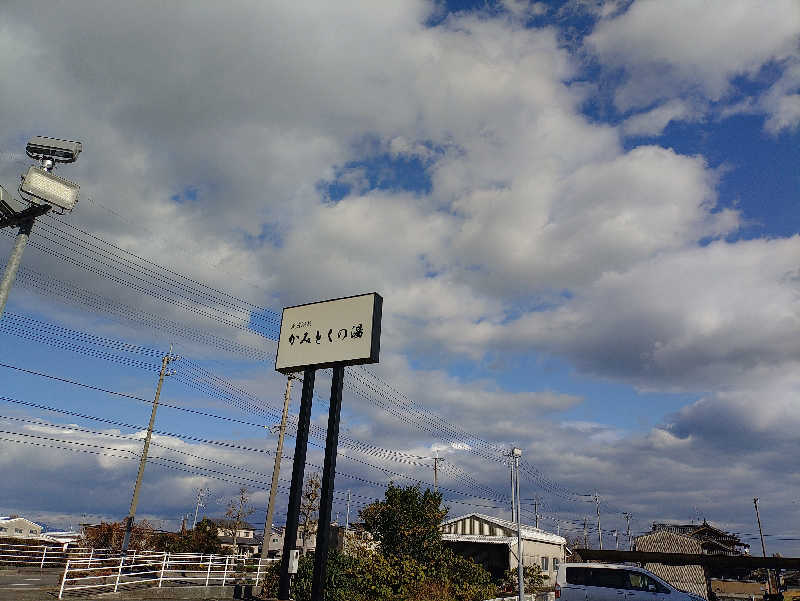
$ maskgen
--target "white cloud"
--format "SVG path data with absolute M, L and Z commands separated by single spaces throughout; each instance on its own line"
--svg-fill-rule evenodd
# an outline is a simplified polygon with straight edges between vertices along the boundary
M 731 78 L 739 75 L 753 76 L 767 63 L 797 56 L 800 31 L 800 7 L 791 0 L 775 0 L 766 11 L 761 3 L 749 0 L 717 0 L 699 3 L 689 0 L 667 3 L 654 0 L 637 0 L 624 13 L 599 23 L 585 43 L 605 64 L 626 69 L 628 80 L 616 91 L 616 104 L 623 109 L 644 107 L 656 101 L 696 92 L 713 101 L 721 100 L 729 90 Z
M 697 118 L 699 112 L 695 110 L 687 103 L 681 100 L 673 99 L 643 113 L 636 114 L 626 119 L 622 126 L 623 131 L 626 136 L 656 136 L 661 134 L 665 127 L 674 121 L 692 120 Z
M 698 389 L 735 387 L 794 370 L 800 359 L 800 280 L 795 259 L 800 251 L 800 236 L 785 239 L 740 241 L 734 244 L 719 241 L 700 247 L 663 255 L 623 273 L 608 273 L 572 301 L 556 309 L 527 315 L 493 334 L 506 345 L 512 335 L 523 344 L 538 340 L 542 347 L 567 354 L 583 368 L 601 374 L 614 374 L 646 388 Z
M 796 385 L 784 376 L 798 366 L 798 238 L 702 243 L 737 232 L 742 216 L 717 204 L 718 174 L 702 159 L 651 145 L 623 151 L 622 135 L 659 133 L 671 120 L 695 119 L 706 101 L 724 99 L 733 76 L 756 74 L 763 64 L 796 54 L 797 4 L 777 0 L 770 11 L 746 2 L 635 3 L 624 13 L 616 3 L 597 4 L 603 19 L 587 42 L 604 64 L 625 69 L 628 77 L 616 96 L 620 108 L 649 110 L 617 127 L 591 122 L 580 113 L 589 88 L 572 82 L 582 71 L 553 28 L 524 29 L 515 18 L 457 15 L 430 29 L 424 25 L 432 3 L 248 4 L 235 11 L 214 2 L 167 5 L 156 14 L 133 3 L 121 5 L 110 22 L 89 1 L 52 6 L 49 20 L 39 20 L 31 3 L 5 4 L 0 39 L 0 65 L 18 92 L 0 97 L 3 147 L 20 149 L 29 131 L 84 140 L 82 160 L 60 173 L 81 182 L 83 192 L 124 216 L 124 222 L 84 200 L 70 220 L 189 276 L 268 306 L 373 289 L 385 294 L 384 361 L 376 368 L 387 380 L 458 426 L 494 441 L 523 443 L 542 470 L 576 489 L 613 486 L 621 501 L 656 517 L 674 490 L 716 490 L 721 500 L 747 484 L 762 465 L 784 465 L 779 458 L 748 454 L 735 469 L 713 447 L 708 421 L 702 402 L 646 436 L 588 429 L 576 418 L 563 428 L 555 415 L 589 401 L 557 390 L 506 391 L 503 382 L 456 377 L 447 371 L 453 358 L 480 361 L 509 347 L 515 352 L 559 355 L 583 371 L 653 389 L 704 390 L 715 412 L 737 416 L 760 382 L 776 381 L 768 422 L 751 437 L 765 443 Z M 131 472 L 42 452 L 31 459 L 31 474 L 73 471 L 99 505 L 125 509 Z M 29 251 L 30 265 L 145 309 L 229 335 L 231 331 Z M 377 156 L 419 158 L 431 183 L 431 193 L 368 189 L 364 163 Z M 429 455 L 432 434 L 409 430 L 384 411 L 368 405 L 351 429 L 367 439 Z M 770 115 L 767 127 L 776 132 L 794 127 L 796 82 L 788 61 L 782 80 L 757 105 Z M 506 475 L 474 458 L 457 441 L 449 447 L 477 477 L 505 491 Z M 333 204 L 317 186 L 343 170 L 353 191 Z M 194 481 L 178 480 L 162 511 L 185 505 Z M 50 498 L 25 488 L 12 503 L 59 499 L 53 481 Z M 19 164 L 2 160 L 0 176 L 6 183 L 18 178 Z M 98 475 L 117 484 L 113 498 L 102 498 Z M 539 4 L 512 2 L 513 11 L 541 11 Z M 430 359 L 430 369 L 413 369 L 416 353 Z M 189 186 L 198 189 L 195 201 L 182 194 Z M 682 511 L 698 497 L 687 493 Z M 81 507 L 75 490 L 69 507 Z

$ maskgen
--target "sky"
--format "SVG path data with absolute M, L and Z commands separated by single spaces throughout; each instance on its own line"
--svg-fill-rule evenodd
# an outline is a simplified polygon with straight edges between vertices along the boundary
M 384 297 L 380 363 L 347 371 L 334 510 L 343 522 L 350 490 L 352 517 L 394 482 L 432 486 L 434 455 L 444 457 L 440 482 L 451 517 L 473 511 L 509 517 L 509 470 L 502 454 L 515 444 L 523 450 L 523 518 L 532 523 L 536 497 L 541 527 L 573 536 L 582 532 L 584 515 L 596 540 L 594 493 L 599 498 L 606 549 L 629 512 L 634 535 L 656 522 L 712 522 L 759 549 L 753 499 L 758 497 L 768 553 L 800 556 L 800 473 L 797 468 L 800 374 L 800 5 L 794 0 L 707 0 L 603 0 L 440 2 L 143 2 L 114 4 L 74 0 L 47 6 L 9 0 L 0 6 L 0 183 L 11 192 L 29 163 L 24 142 L 35 134 L 82 141 L 82 155 L 56 172 L 81 185 L 81 200 L 73 213 L 38 220 L 0 327 L 0 467 L 19 478 L 0 493 L 0 514 L 20 513 L 56 529 L 126 515 L 162 355 L 177 354 L 165 383 L 137 516 L 169 529 L 194 512 L 197 489 L 211 488 L 199 515 L 219 516 L 240 484 L 252 491 L 254 524 L 262 524 L 286 379 L 273 371 L 277 322 L 283 306 L 373 291 Z M 331 372 L 318 373 L 307 474 L 321 467 Z M 275 521 L 284 520 L 291 461 L 284 460 Z M 8 256 L 14 231 L 0 237 L 0 256 Z M 300 384 L 294 381 L 290 414 L 297 416 Z

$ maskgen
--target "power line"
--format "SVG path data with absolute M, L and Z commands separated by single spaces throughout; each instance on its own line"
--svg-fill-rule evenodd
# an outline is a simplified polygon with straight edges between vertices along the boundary
M 58 250 L 41 245 L 44 252 L 65 260 L 126 287 L 131 287 L 143 293 L 227 325 L 261 334 L 250 327 L 251 319 L 264 317 L 264 322 L 277 323 L 277 313 L 222 292 L 125 250 L 66 222 L 53 220 L 43 238 L 58 246 Z M 450 442 L 468 441 L 468 451 L 490 461 L 498 461 L 498 446 L 466 432 L 413 402 L 384 383 L 368 370 L 361 370 L 362 378 L 361 383 L 374 394 L 363 395 L 402 421 Z M 545 478 L 533 467 L 533 478 L 546 490 L 554 494 L 564 493 L 566 489 Z M 230 310 L 240 313 L 248 308 L 247 322 L 243 323 L 241 315 L 230 314 Z M 64 227 L 69 227 L 92 239 L 88 240 L 67 231 Z M 120 271 L 128 278 L 143 282 L 146 286 L 138 285 L 120 277 Z M 78 259 L 62 252 L 65 248 L 83 258 Z M 574 496 L 586 496 L 581 493 L 569 493 Z M 380 401 L 375 396 L 384 398 L 388 403 Z M 214 302 L 217 306 L 209 306 L 207 302 Z M 484 448 L 483 452 L 478 451 L 475 447 Z M 391 405 L 400 406 L 398 410 Z

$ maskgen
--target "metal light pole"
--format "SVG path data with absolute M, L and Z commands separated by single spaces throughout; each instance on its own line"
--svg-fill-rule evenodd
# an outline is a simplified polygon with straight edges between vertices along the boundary
M 55 208 L 63 213 L 72 210 L 77 201 L 79 185 L 52 174 L 56 163 L 71 163 L 75 161 L 82 150 L 82 143 L 43 137 L 35 137 L 26 144 L 26 153 L 29 157 L 40 160 L 40 166 L 31 166 L 23 176 L 18 191 L 20 195 L 30 206 L 20 212 L 16 210 L 7 202 L 10 198 L 4 188 L 0 187 L 0 229 L 7 227 L 18 227 L 19 231 L 0 282 L 0 316 L 1 318 L 12 286 L 15 280 L 24 250 L 31 232 L 35 219 Z
M 0 283 L 0 317 L 2 316 L 12 286 L 15 280 L 24 249 L 27 243 L 34 222 L 34 218 L 29 218 L 19 224 L 19 232 L 16 238 L 15 243 L 6 265 L 2 280 Z
M 519 601 L 524 601 L 524 566 L 522 549 L 521 526 L 521 521 L 519 507 L 520 492 L 519 489 L 519 459 L 522 454 L 522 450 L 515 447 L 512 451 L 514 461 L 515 481 L 517 504 L 517 511 L 516 515 L 517 529 L 518 565 Z

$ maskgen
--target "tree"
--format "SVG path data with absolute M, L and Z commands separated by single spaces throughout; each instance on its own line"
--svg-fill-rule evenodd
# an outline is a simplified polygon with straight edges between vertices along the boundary
M 437 558 L 443 550 L 441 539 L 440 527 L 449 510 L 441 506 L 442 494 L 428 489 L 421 491 L 419 486 L 400 487 L 390 483 L 387 489 L 384 501 L 373 503 L 360 511 L 360 516 L 364 523 L 365 528 L 380 544 L 381 553 L 385 556 L 409 556 L 423 562 Z
M 535 594 L 541 591 L 547 583 L 549 576 L 543 573 L 539 565 L 524 565 L 523 570 L 524 586 L 526 594 Z M 504 573 L 501 585 L 502 590 L 518 594 L 518 570 L 516 568 L 508 570 Z
M 191 548 L 190 552 L 204 554 L 214 554 L 219 553 L 221 547 L 217 527 L 214 523 L 207 518 L 204 518 L 196 524 L 194 529 L 190 532 Z
M 320 492 L 321 486 L 320 475 L 316 473 L 311 474 L 306 482 L 301 498 L 300 515 L 302 523 L 302 545 L 305 549 L 307 535 L 316 530 L 313 518 L 319 507 Z
M 429 490 L 421 491 L 419 486 L 401 487 L 390 484 L 386 492 L 385 500 L 368 506 L 360 512 L 366 528 L 380 543 L 380 552 L 365 546 L 357 552 L 341 553 L 334 551 L 329 555 L 327 568 L 326 601 L 479 601 L 496 597 L 496 587 L 487 571 L 472 561 L 456 555 L 443 546 L 439 529 L 448 509 L 441 507 L 441 495 Z M 310 596 L 314 559 L 308 556 L 300 557 L 298 572 L 292 584 L 292 596 L 297 601 L 311 601 Z M 276 596 L 279 566 L 274 564 L 265 576 L 262 594 L 268 598 Z
M 235 554 L 239 553 L 237 538 L 238 531 L 246 524 L 247 518 L 256 510 L 250 506 L 249 492 L 246 487 L 241 487 L 237 496 L 229 499 L 225 515 L 230 521 L 230 525 L 233 531 L 233 544 Z
M 82 539 L 84 546 L 96 548 L 117 549 L 121 548 L 125 527 L 122 522 L 102 522 L 98 525 L 85 527 Z M 146 520 L 140 520 L 133 525 L 129 549 L 136 550 L 153 549 L 156 541 L 155 531 L 150 523 Z

